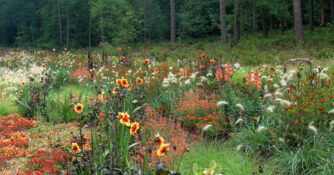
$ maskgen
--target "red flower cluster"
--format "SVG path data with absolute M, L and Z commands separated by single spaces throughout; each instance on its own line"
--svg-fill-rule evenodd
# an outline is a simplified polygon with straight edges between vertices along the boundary
M 37 150 L 35 155 L 32 155 L 29 160 L 28 163 L 29 168 L 25 170 L 25 174 L 29 175 L 44 174 L 53 174 L 55 175 L 59 173 L 59 168 L 56 167 L 59 166 L 64 162 L 70 161 L 70 158 L 63 150 L 54 148 L 53 149 L 49 151 Z

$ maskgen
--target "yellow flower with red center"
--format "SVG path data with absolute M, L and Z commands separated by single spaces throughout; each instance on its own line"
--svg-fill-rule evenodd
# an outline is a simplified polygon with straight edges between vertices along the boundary
M 117 117 L 120 119 L 122 119 L 124 117 L 124 113 L 119 112 Z
M 122 79 L 121 84 L 123 87 L 128 87 L 129 85 L 127 79 Z
M 123 118 L 121 118 L 120 123 L 126 125 L 126 126 L 130 126 L 130 115 L 129 117 L 128 113 L 123 113 Z
M 202 54 L 201 57 L 202 59 L 206 59 L 207 58 L 206 54 Z
M 154 142 L 155 140 L 155 144 L 156 143 L 160 146 L 164 144 L 164 140 L 163 137 L 162 137 L 158 134 L 156 134 L 155 138 Z
M 116 79 L 116 83 L 117 85 L 121 85 L 122 81 L 122 79 Z
M 98 96 L 98 100 L 101 101 L 105 100 L 104 99 L 104 93 L 106 92 L 101 92 Z
M 127 90 L 131 90 L 132 88 L 133 87 L 129 84 L 127 87 Z
M 74 108 L 75 110 L 78 114 L 82 112 L 83 112 L 83 108 L 84 108 L 82 104 L 78 103 L 77 106 L 76 104 Z
M 78 144 L 76 143 L 72 143 L 72 150 L 77 154 L 81 152 L 81 150 Z
M 46 64 L 42 64 L 42 68 L 46 68 Z
M 131 135 L 135 135 L 133 134 L 137 133 L 137 131 L 139 128 L 139 123 L 137 122 L 135 122 L 131 124 L 130 133 Z
M 112 92 L 114 95 L 118 93 L 119 88 L 117 87 L 115 87 Z
M 143 83 L 143 80 L 141 78 L 137 78 L 136 81 L 137 84 L 139 85 Z
M 164 156 L 168 150 L 169 148 L 169 144 L 162 144 L 158 150 L 157 149 L 157 154 L 160 158 L 160 156 Z

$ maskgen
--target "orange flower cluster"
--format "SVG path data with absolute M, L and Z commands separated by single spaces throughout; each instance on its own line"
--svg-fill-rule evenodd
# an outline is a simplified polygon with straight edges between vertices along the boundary
M 259 90 L 261 87 L 261 75 L 257 74 L 259 73 L 249 72 L 246 79 L 246 85 L 252 84 L 252 85 L 257 87 Z
M 179 106 L 177 109 L 177 112 L 180 113 L 186 112 L 188 113 L 195 112 L 199 110 L 206 111 L 216 111 L 219 109 L 218 108 L 215 102 L 218 98 L 219 97 L 214 94 L 207 96 L 204 91 L 205 90 L 198 89 L 196 89 L 196 91 L 192 93 L 185 93 L 182 97 L 180 101 Z M 211 99 L 213 100 L 208 100 Z
M 93 78 L 91 76 L 91 74 L 88 69 L 84 68 L 77 68 L 79 69 L 75 69 L 77 70 L 71 73 L 69 73 L 69 77 L 72 78 L 79 78 L 81 77 L 85 79 L 89 79 Z
M 197 136 L 189 133 L 184 130 L 181 125 L 181 121 L 179 119 L 171 117 L 165 117 L 150 108 L 148 104 L 144 105 L 147 117 L 147 121 L 142 125 L 142 134 L 147 135 L 154 134 L 158 135 L 151 135 L 148 139 L 145 146 L 136 146 L 140 153 L 135 156 L 137 157 L 133 157 L 133 161 L 137 161 L 137 163 L 143 163 L 144 161 L 143 157 L 146 153 L 146 148 L 154 148 L 154 150 L 150 153 L 149 157 L 152 161 L 148 162 L 150 167 L 155 167 L 155 164 L 157 161 L 162 162 L 168 167 L 172 167 L 174 162 L 178 162 L 182 154 L 187 150 L 191 143 L 191 141 L 198 140 Z M 140 141 L 142 139 L 138 136 L 136 136 L 136 141 Z
M 219 127 L 222 126 L 226 126 L 228 123 L 227 119 L 224 118 L 222 114 L 218 112 L 219 110 L 217 106 L 216 102 L 219 98 L 214 94 L 213 94 L 209 96 L 205 94 L 203 90 L 197 90 L 193 93 L 185 93 L 181 99 L 178 107 L 176 112 L 181 115 L 184 116 L 183 120 L 187 126 L 194 127 L 198 128 L 203 127 L 209 124 Z
M 222 76 L 223 73 L 222 68 L 219 67 L 216 71 L 216 77 L 218 81 L 222 80 L 223 78 L 223 74 Z
M 29 135 L 23 130 L 26 130 L 36 126 L 38 122 L 31 120 L 29 120 L 20 116 L 21 115 L 14 115 L 4 116 L 0 116 L 1 120 L 0 125 L 0 158 L 1 156 L 0 165 L 5 164 L 9 159 L 21 156 L 28 155 L 29 151 L 25 149 L 27 144 L 29 144 L 30 139 Z
M 232 65 L 231 64 L 227 64 L 225 68 L 225 72 L 224 79 L 226 81 L 228 81 L 232 75 Z

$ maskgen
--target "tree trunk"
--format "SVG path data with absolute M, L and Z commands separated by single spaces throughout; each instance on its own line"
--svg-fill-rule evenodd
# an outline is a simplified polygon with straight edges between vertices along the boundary
M 314 13 L 313 0 L 309 0 L 309 20 L 310 30 L 313 31 L 314 29 Z
M 63 31 L 62 27 L 61 14 L 60 4 L 60 0 L 58 0 L 58 18 L 59 32 L 59 37 L 60 45 L 62 48 L 63 44 Z
M 144 0 L 144 40 L 147 40 L 148 38 L 148 32 L 147 17 L 147 0 Z
M 34 46 L 35 41 L 33 29 L 32 24 L 30 24 L 30 28 L 31 36 L 32 45 Z
M 173 44 L 176 40 L 176 29 L 175 14 L 175 0 L 170 0 L 170 11 L 171 15 L 170 13 L 171 17 L 171 28 L 170 39 Z
M 324 5 L 324 1 L 322 0 L 320 0 L 320 25 L 321 27 L 325 25 L 325 18 Z
M 330 2 L 331 8 L 331 22 L 333 26 L 334 24 L 334 0 L 331 0 L 331 4 Z
M 256 0 L 253 0 L 252 16 L 252 20 L 253 32 L 257 32 L 258 31 L 257 18 L 257 11 L 256 4 Z
M 104 30 L 104 15 L 102 10 L 100 13 L 100 23 L 101 27 L 100 25 L 101 29 L 100 27 L 101 31 L 101 41 L 103 44 L 105 40 L 104 35 L 105 35 Z
M 21 45 L 21 36 L 20 31 L 20 27 L 18 24 L 17 29 L 17 31 L 18 43 L 19 41 L 18 46 L 20 49 Z
M 66 33 L 66 48 L 69 49 L 70 37 L 70 13 L 69 0 L 67 1 L 66 14 L 67 18 Z
M 268 29 L 266 16 L 263 14 L 262 15 L 262 25 L 263 35 L 266 39 L 268 36 L 269 30 Z
M 293 3 L 294 17 L 294 21 L 296 36 L 296 43 L 297 45 L 301 45 L 302 44 L 304 40 L 304 36 L 302 23 L 301 6 L 301 0 L 294 0 Z
M 240 33 L 240 23 L 239 19 L 240 13 L 240 0 L 235 0 L 234 7 L 234 43 L 236 46 L 239 42 L 240 36 L 239 37 Z
M 220 0 L 220 15 L 221 31 L 221 44 L 223 45 L 227 43 L 227 37 L 226 24 L 227 26 L 226 21 L 226 13 L 225 0 Z
M 89 42 L 88 40 L 89 46 L 89 52 L 91 48 L 91 37 L 92 29 L 91 31 L 92 19 L 90 14 L 89 16 L 89 24 L 88 28 L 89 26 L 88 33 L 88 38 Z
M 270 18 L 270 30 L 274 30 L 274 22 L 273 15 L 271 15 Z

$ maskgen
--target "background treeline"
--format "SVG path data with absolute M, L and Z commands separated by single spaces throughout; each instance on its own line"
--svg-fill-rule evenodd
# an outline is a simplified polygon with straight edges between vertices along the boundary
M 200 38 L 215 35 L 221 35 L 222 44 L 229 42 L 236 45 L 242 36 L 255 32 L 263 32 L 263 37 L 267 37 L 270 30 L 280 30 L 283 34 L 285 30 L 295 28 L 297 45 L 303 41 L 303 28 L 312 30 L 314 26 L 326 26 L 334 24 L 334 0 L 0 0 L 0 45 L 7 46 L 50 48 L 79 48 L 91 46 L 97 46 L 102 42 L 107 42 L 113 44 L 121 44 L 146 41 L 167 40 L 175 41 L 179 39 Z

